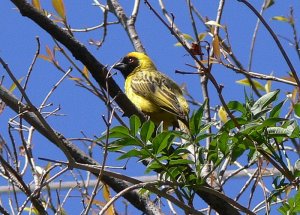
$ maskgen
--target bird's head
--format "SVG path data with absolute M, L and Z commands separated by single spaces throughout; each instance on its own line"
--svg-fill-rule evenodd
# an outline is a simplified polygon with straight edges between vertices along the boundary
M 140 52 L 130 52 L 119 62 L 113 67 L 121 72 L 125 78 L 129 75 L 134 72 L 145 70 L 156 70 L 156 68 L 154 64 L 150 58 L 145 54 Z

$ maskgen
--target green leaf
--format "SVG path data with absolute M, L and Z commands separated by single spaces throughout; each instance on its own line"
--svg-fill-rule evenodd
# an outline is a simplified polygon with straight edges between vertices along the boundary
M 124 154 L 117 159 L 120 160 L 133 157 L 139 157 L 141 155 L 141 151 L 137 149 L 133 149 L 129 151 Z
M 194 164 L 194 162 L 190 160 L 186 159 L 178 159 L 174 160 L 171 160 L 169 163 L 169 165 L 183 165 L 190 164 Z
M 256 114 L 260 114 L 262 111 L 266 110 L 267 106 L 277 99 L 278 93 L 279 95 L 279 90 L 277 90 L 266 94 L 261 97 L 255 102 L 251 108 L 251 111 L 255 117 Z
M 172 132 L 168 131 L 169 132 L 163 132 L 159 134 L 154 138 L 152 142 L 153 144 L 154 153 L 157 154 L 159 153 L 166 148 L 168 148 L 169 147 L 171 143 L 174 138 L 174 136 Z
M 296 103 L 294 106 L 294 111 L 297 117 L 300 117 L 300 103 Z
M 201 125 L 202 118 L 203 116 L 204 108 L 207 102 L 207 99 L 200 107 L 196 112 L 196 113 L 194 112 L 189 123 L 190 130 L 192 135 L 197 135 L 199 133 Z
M 227 107 L 231 110 L 239 111 L 239 112 L 243 113 L 243 114 L 247 112 L 247 111 L 243 105 L 243 104 L 238 101 L 230 101 L 227 105 Z
M 141 128 L 140 134 L 141 138 L 144 142 L 146 142 L 151 138 L 153 133 L 155 129 L 155 126 L 153 122 L 149 120 L 144 123 L 143 124 Z
M 109 134 L 109 138 L 118 138 L 131 137 L 131 135 L 129 133 L 129 129 L 127 127 L 121 126 L 117 126 L 111 129 Z M 102 137 L 101 139 L 103 139 Z
M 270 111 L 270 116 L 269 114 L 270 119 L 272 117 L 279 117 L 281 110 L 282 107 L 286 100 L 283 101 L 278 104 Z
M 272 137 L 286 137 L 290 136 L 293 133 L 293 129 L 284 128 L 280 127 L 271 127 L 267 128 L 267 133 Z
M 134 136 L 136 136 L 141 125 L 141 121 L 140 121 L 139 117 L 138 117 L 135 115 L 134 115 L 130 117 L 130 133 Z
M 150 172 L 152 170 L 158 169 L 162 169 L 164 165 L 163 163 L 156 161 L 158 160 L 154 160 L 150 162 L 147 167 L 146 173 Z M 165 160 L 168 158 L 164 156 L 159 159 L 163 160 Z
M 256 130 L 257 130 L 267 127 L 276 126 L 276 123 L 281 122 L 287 121 L 287 119 L 283 118 L 269 118 L 265 120 L 264 120 L 262 124 L 258 126 L 257 126 Z
M 236 126 L 233 120 L 232 119 L 228 120 L 221 128 L 220 131 L 225 131 L 225 132 L 235 128 Z M 248 121 L 246 119 L 238 117 L 235 118 L 235 119 L 240 126 L 241 126 L 248 123 Z
M 126 137 L 128 138 L 124 138 L 118 139 L 114 141 L 109 144 L 109 150 L 112 151 L 116 151 L 121 149 L 127 146 L 141 146 L 141 144 L 137 139 L 130 137 Z

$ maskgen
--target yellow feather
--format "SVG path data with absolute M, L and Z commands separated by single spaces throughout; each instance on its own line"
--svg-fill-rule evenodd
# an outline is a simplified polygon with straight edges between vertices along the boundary
M 163 121 L 165 127 L 173 125 L 173 126 L 178 125 L 177 119 L 187 123 L 189 107 L 187 102 L 183 95 L 182 91 L 178 85 L 166 75 L 158 71 L 150 58 L 145 54 L 137 52 L 131 52 L 123 58 L 122 62 L 114 67 L 121 71 L 126 79 L 125 82 L 125 92 L 129 99 L 143 112 L 150 117 L 152 121 L 158 124 Z

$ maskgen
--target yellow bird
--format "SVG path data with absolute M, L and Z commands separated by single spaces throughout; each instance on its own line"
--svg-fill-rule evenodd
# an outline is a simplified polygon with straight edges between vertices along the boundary
M 182 122 L 186 125 L 188 125 L 188 119 L 189 107 L 187 102 L 183 95 L 182 91 L 178 85 L 166 75 L 158 71 L 150 58 L 145 54 L 138 52 L 132 52 L 128 54 L 118 63 L 113 67 L 122 73 L 125 79 L 125 92 L 128 97 L 144 114 L 148 115 L 155 124 L 158 125 L 163 121 L 164 129 L 172 125 L 175 127 L 179 127 L 179 123 Z

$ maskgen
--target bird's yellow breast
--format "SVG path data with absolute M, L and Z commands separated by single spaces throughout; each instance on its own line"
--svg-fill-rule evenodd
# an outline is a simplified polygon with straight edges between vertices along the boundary
M 125 92 L 128 98 L 135 104 L 137 108 L 144 112 L 150 113 L 159 111 L 159 107 L 154 104 L 148 100 L 140 96 L 133 92 L 133 90 L 131 86 L 132 77 L 134 76 L 130 75 L 126 78 L 125 85 Z

